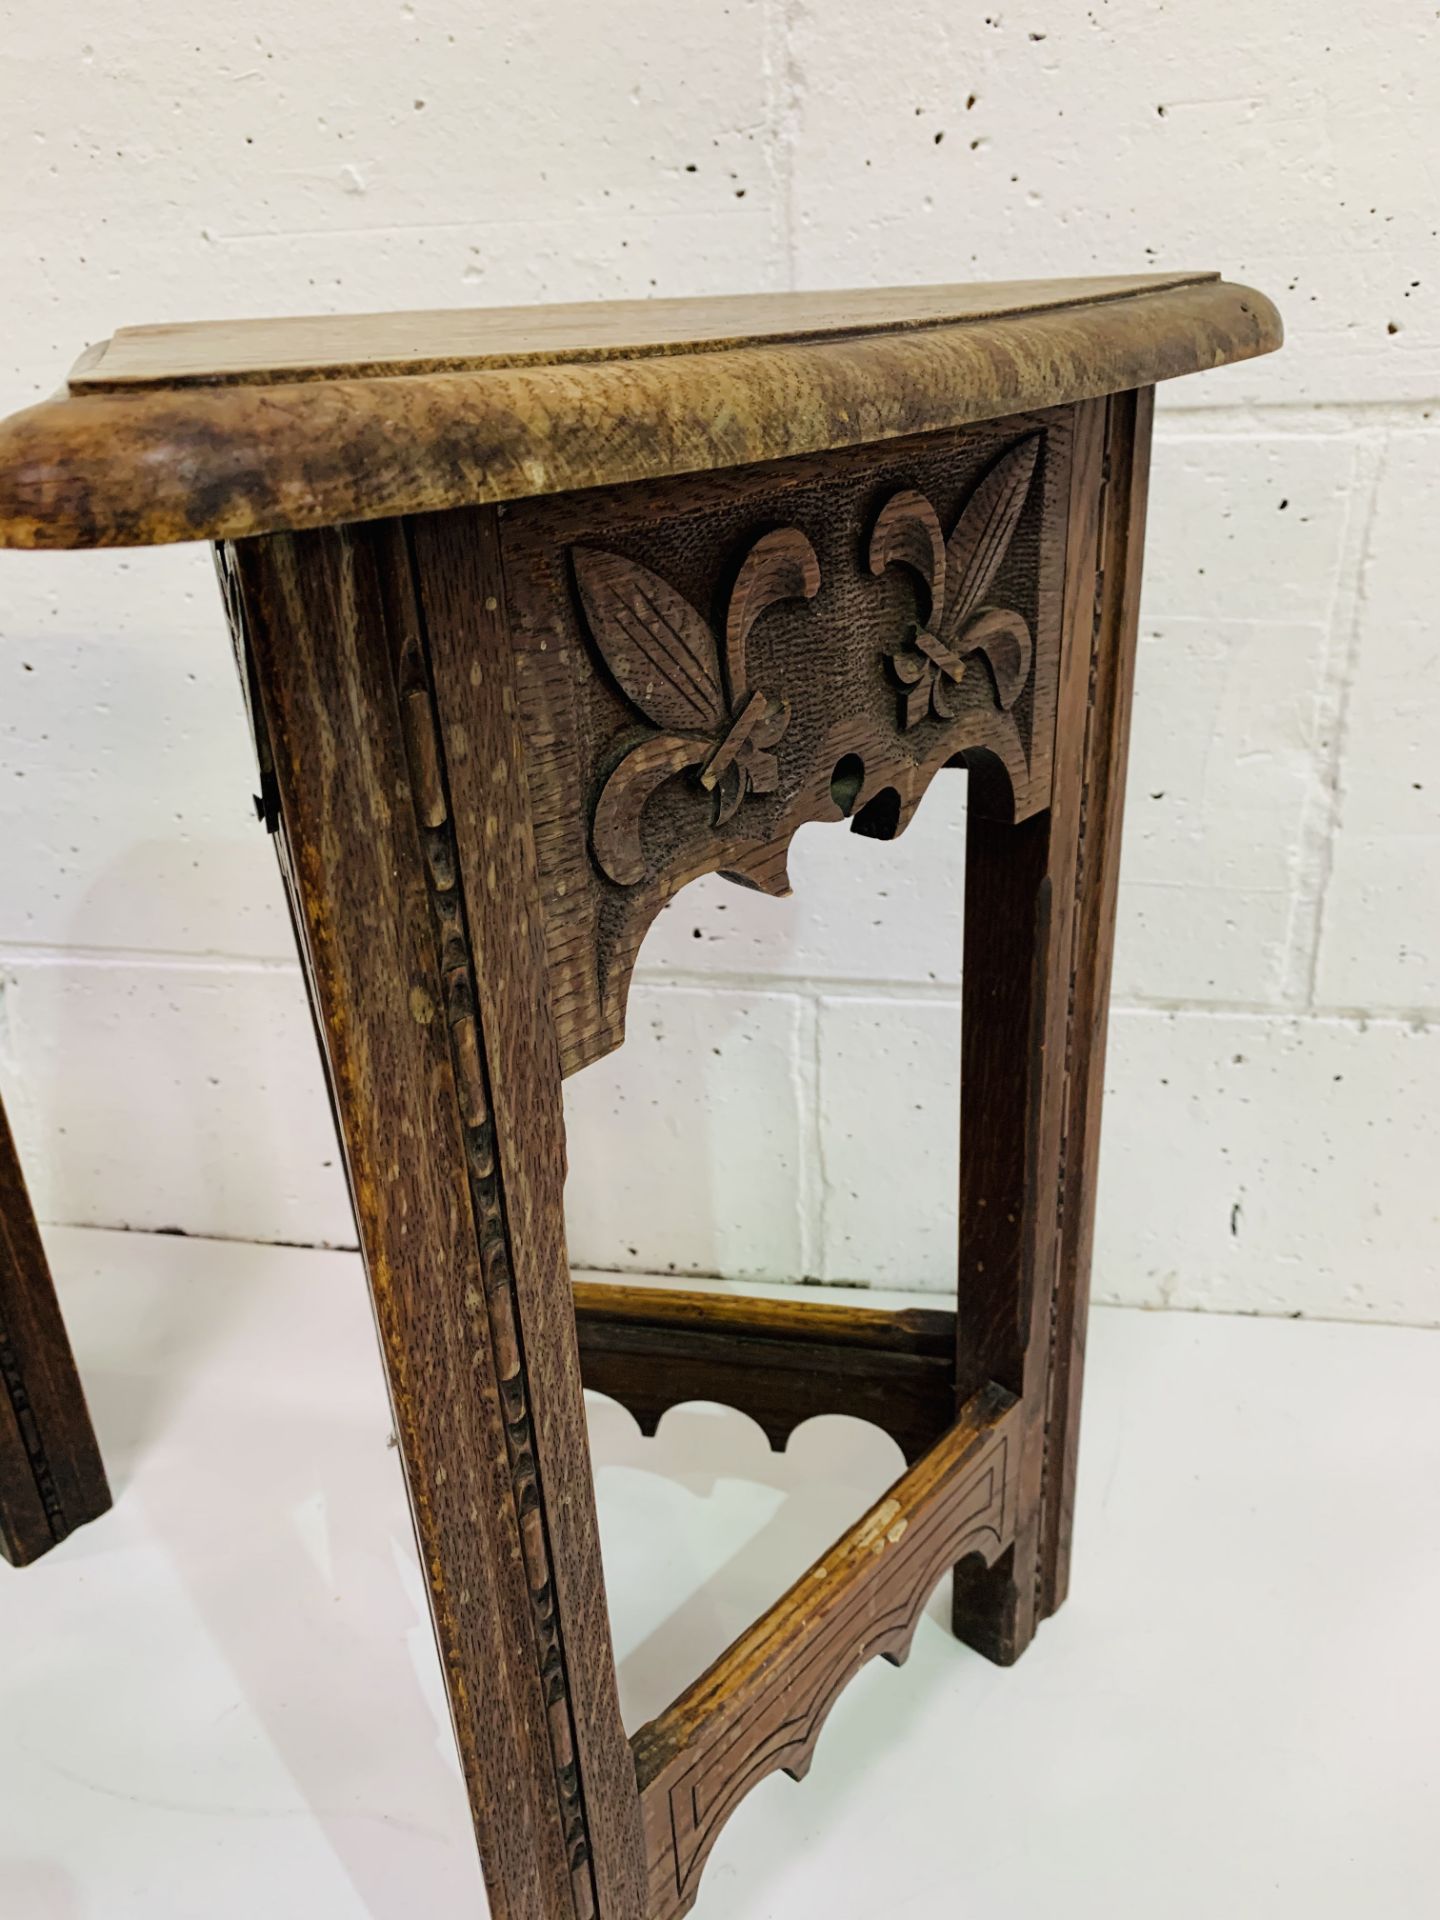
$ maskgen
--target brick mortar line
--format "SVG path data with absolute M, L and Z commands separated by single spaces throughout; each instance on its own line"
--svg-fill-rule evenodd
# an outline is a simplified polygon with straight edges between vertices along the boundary
M 770 999 L 875 1001 L 882 1004 L 959 1005 L 960 981 L 930 982 L 879 977 L 769 974 L 719 970 L 648 972 L 637 970 L 633 985 L 641 990 L 686 993 L 719 992 Z M 1440 1023 L 1440 1004 L 1393 1005 L 1302 1004 L 1248 1000 L 1215 1000 L 1135 995 L 1112 998 L 1112 1012 L 1186 1017 L 1264 1019 L 1293 1022 L 1331 1021 L 1348 1024 L 1424 1027 Z M 303 979 L 297 962 L 218 958 L 118 950 L 17 949 L 0 946 L 0 976 L 8 967 L 23 975 L 70 968 L 98 973 L 131 971 Z

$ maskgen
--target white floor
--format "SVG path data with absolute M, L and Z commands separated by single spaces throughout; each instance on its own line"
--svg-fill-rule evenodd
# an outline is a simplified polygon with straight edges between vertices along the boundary
M 1434 1920 L 1440 1899 L 1440 1335 L 1400 1330 L 1104 1311 L 1094 1324 L 1074 1597 L 1017 1669 L 1001 1673 L 949 1638 L 938 1593 L 906 1669 L 868 1668 L 840 1700 L 803 1787 L 776 1776 L 752 1795 L 725 1831 L 704 1879 L 698 1920 L 920 1920 L 921 1916 L 1023 1920 L 1353 1919 Z M 72 1230 L 47 1236 L 118 1498 L 116 1510 L 24 1574 L 0 1566 L 0 1916 L 18 1920 L 442 1920 L 484 1911 L 357 1261 L 349 1256 Z M 900 1470 L 893 1444 L 848 1420 L 813 1422 L 777 1457 L 738 1414 L 679 1408 L 648 1443 L 618 1407 L 594 1401 L 592 1428 L 624 1708 L 632 1727 L 668 1700 Z

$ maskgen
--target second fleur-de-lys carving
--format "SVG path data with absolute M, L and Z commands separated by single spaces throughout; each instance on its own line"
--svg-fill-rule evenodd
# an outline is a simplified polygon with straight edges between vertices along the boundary
M 949 721 L 958 711 L 957 693 L 971 655 L 984 657 L 999 706 L 1008 711 L 1028 680 L 1033 650 L 1029 626 L 1017 611 L 982 604 L 1013 539 L 1031 486 L 1039 449 L 1039 435 L 1031 435 L 1007 451 L 987 472 L 964 507 L 947 543 L 933 505 L 920 493 L 909 489 L 893 495 L 879 514 L 869 545 L 869 569 L 877 576 L 893 563 L 906 566 L 919 576 L 928 591 L 928 617 L 890 657 L 890 668 L 899 685 L 900 726 L 910 730 L 930 715 Z
M 638 562 L 611 552 L 582 548 L 571 550 L 577 586 L 592 634 L 619 687 L 639 712 L 661 729 L 632 748 L 606 780 L 593 820 L 592 845 L 601 869 L 620 886 L 636 885 L 646 872 L 638 828 L 645 804 L 663 783 L 688 769 L 697 769 L 700 786 L 715 795 L 714 825 L 727 823 L 749 792 L 770 793 L 778 788 L 779 770 L 774 750 L 789 725 L 789 703 L 749 684 L 746 645 L 757 618 L 780 600 L 813 599 L 820 586 L 820 565 L 809 539 L 793 526 L 765 534 L 749 549 L 730 594 L 722 647 L 705 619 L 672 586 Z

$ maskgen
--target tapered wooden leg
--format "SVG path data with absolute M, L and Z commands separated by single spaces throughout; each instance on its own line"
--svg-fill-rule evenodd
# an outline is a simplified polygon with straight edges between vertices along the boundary
M 1047 1467 L 1042 1555 L 1041 1615 L 1054 1613 L 1068 1592 L 1084 1355 L 1087 1330 L 1109 1003 L 1148 492 L 1154 388 L 1111 397 L 1109 449 L 1100 531 L 1092 679 L 1082 793 L 1083 827 L 1076 893 L 1057 1279 L 1047 1396 Z
M 559 1061 L 541 962 L 533 847 L 489 514 L 281 536 L 238 546 L 221 557 L 243 646 L 264 778 L 271 782 L 384 1351 L 396 1425 L 495 1920 L 642 1920 L 644 1866 L 634 1765 L 618 1717 L 560 1205 L 564 1167 Z
M 1012 1662 L 1064 1596 L 1067 1582 L 1124 778 L 1136 637 L 1152 396 L 1148 389 L 1077 408 L 1066 562 L 1065 609 L 1051 804 L 1047 811 L 1012 827 L 972 806 L 968 825 L 962 1059 L 962 1171 L 957 1384 L 961 1402 L 991 1379 L 1017 1395 L 1022 1405 L 1022 1463 L 1016 1543 L 993 1568 L 963 1565 L 956 1574 L 955 1627 L 961 1637 L 998 1662 Z
M 1051 1243 L 1045 1212 L 1034 1197 L 1053 1188 L 1055 1145 L 1046 1025 L 1049 966 L 1054 950 L 1052 864 L 1055 837 L 1053 813 L 1045 812 L 1013 827 L 983 817 L 972 808 L 968 814 L 961 1085 L 961 1254 L 957 1320 L 957 1377 L 961 1384 L 995 1381 L 1020 1400 L 1017 1524 L 1014 1544 L 992 1567 L 963 1562 L 955 1571 L 954 1619 L 957 1635 L 994 1660 L 1008 1664 L 1027 1646 L 1036 1622 L 1034 1595 L 1042 1442 L 1035 1417 L 1044 1389 L 1044 1295 Z
M 8 1122 L 0 1104 L 0 1553 L 15 1566 L 27 1565 L 112 1504 L 109 1488 Z

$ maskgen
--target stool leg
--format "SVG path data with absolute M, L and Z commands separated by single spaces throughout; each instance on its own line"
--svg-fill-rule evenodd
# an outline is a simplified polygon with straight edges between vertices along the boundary
M 112 1504 L 109 1488 L 8 1122 L 0 1104 L 0 1553 L 15 1566 L 27 1565 Z
M 986 815 L 972 803 L 968 828 L 963 998 L 958 1392 L 962 1402 L 990 1379 L 1017 1394 L 1023 1406 L 1020 1514 L 1015 1546 L 993 1569 L 957 1568 L 954 1613 L 956 1634 L 1002 1664 L 1017 1658 L 1067 1589 L 1124 779 L 1137 626 L 1152 400 L 1149 389 L 1077 407 L 1066 565 L 1064 627 L 1050 807 L 1015 826 Z
M 559 1058 L 545 991 L 534 855 L 490 516 L 447 516 L 250 541 L 221 555 L 243 652 L 262 767 L 278 799 L 281 845 L 345 1150 L 406 1475 L 495 1920 L 642 1920 L 645 1865 L 634 1767 L 617 1708 L 563 1228 L 564 1147 Z

